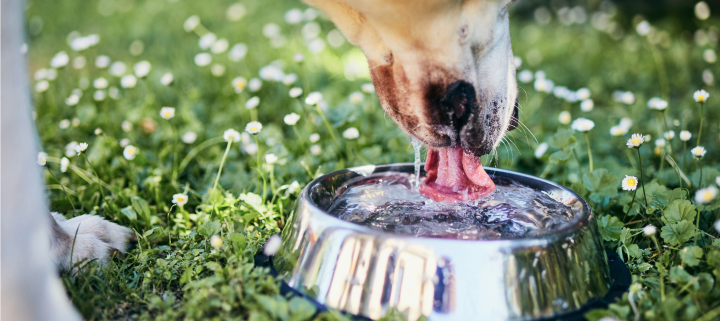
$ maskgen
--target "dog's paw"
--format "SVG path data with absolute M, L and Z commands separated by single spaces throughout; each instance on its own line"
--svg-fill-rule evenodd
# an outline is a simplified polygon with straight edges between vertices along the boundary
M 91 215 L 82 215 L 68 220 L 60 214 L 52 212 L 53 220 L 53 228 L 52 251 L 56 265 L 63 270 L 69 270 L 73 264 L 83 261 L 97 260 L 104 265 L 115 253 L 123 253 L 127 250 L 129 241 L 135 239 L 135 235 L 130 229 L 105 220 L 99 216 Z

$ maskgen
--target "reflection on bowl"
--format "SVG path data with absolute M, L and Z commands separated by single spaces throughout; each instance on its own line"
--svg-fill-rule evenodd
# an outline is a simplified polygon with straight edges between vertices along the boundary
M 592 214 L 584 199 L 570 190 L 551 182 L 523 174 L 492 168 L 485 169 L 493 179 L 509 179 L 543 192 L 573 209 L 574 218 L 569 224 L 538 237 L 502 240 L 461 240 L 418 237 L 388 233 L 338 219 L 325 211 L 350 179 L 386 172 L 414 172 L 413 163 L 356 167 L 319 177 L 303 189 L 296 207 L 283 232 L 283 245 L 273 259 L 274 267 L 291 287 L 327 306 L 372 319 L 378 319 L 396 309 L 412 321 L 424 315 L 431 320 L 517 320 L 550 317 L 575 310 L 607 293 L 611 286 L 607 257 Z

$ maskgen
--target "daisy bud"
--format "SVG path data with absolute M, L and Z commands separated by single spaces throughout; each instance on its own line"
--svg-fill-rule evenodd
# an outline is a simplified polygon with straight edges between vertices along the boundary
M 267 256 L 273 256 L 280 248 L 282 244 L 282 240 L 277 234 L 270 237 L 263 247 L 263 253 Z
M 657 232 L 657 228 L 653 225 L 648 225 L 644 227 L 643 230 L 644 235 L 648 236 L 652 236 L 653 235 Z
M 217 249 L 221 247 L 223 243 L 223 242 L 220 236 L 216 235 L 213 235 L 210 240 L 210 243 L 213 248 Z

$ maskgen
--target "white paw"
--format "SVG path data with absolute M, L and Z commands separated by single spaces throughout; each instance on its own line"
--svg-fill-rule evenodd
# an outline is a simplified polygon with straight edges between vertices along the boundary
M 52 213 L 52 225 L 53 231 L 51 248 L 55 264 L 62 270 L 67 270 L 74 264 L 81 261 L 88 261 L 97 259 L 101 264 L 106 264 L 116 251 L 123 253 L 127 250 L 129 240 L 136 236 L 130 229 L 105 220 L 99 216 L 91 215 L 82 215 L 68 220 L 59 213 Z

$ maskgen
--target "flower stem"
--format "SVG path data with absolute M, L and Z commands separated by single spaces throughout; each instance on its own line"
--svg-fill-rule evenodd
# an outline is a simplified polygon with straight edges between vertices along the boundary
M 629 206 L 629 207 L 624 216 L 625 219 L 629 213 L 629 212 L 633 205 L 636 198 L 637 190 L 637 188 L 634 190 L 633 197 Z
M 173 158 L 172 179 L 172 183 L 175 183 L 177 181 L 178 171 L 178 161 L 179 157 L 178 148 L 178 136 L 173 124 L 169 119 L 168 121 L 171 131 L 171 133 L 173 137 Z
M 586 131 L 585 134 L 585 138 L 588 151 L 589 163 L 590 171 L 591 173 L 594 171 L 593 166 L 593 158 L 590 145 L 589 138 L 589 137 Z
M 580 178 L 582 181 L 584 174 L 582 168 L 582 166 L 579 157 L 578 157 L 576 152 L 574 148 L 573 149 L 573 154 L 578 164 L 578 168 L 580 173 Z
M 550 163 L 549 162 L 543 171 L 540 175 L 541 178 L 545 178 L 549 173 L 550 169 L 552 168 L 552 164 Z
M 696 167 L 699 167 L 700 175 L 698 188 L 702 188 L 703 186 L 703 168 L 701 164 L 699 159 L 697 159 L 697 163 Z
M 333 141 L 338 149 L 340 148 L 339 142 L 334 133 L 334 130 L 325 116 L 323 112 L 320 108 L 318 104 L 314 104 L 317 111 L 321 117 L 329 132 L 333 140 Z
M 643 186 L 643 194 L 645 201 L 646 207 L 646 211 L 649 207 L 648 202 L 646 194 L 646 188 L 644 182 L 644 177 L 641 159 L 641 156 L 639 148 L 640 147 L 636 148 L 638 155 L 640 172 L 641 176 L 641 182 Z
M 222 158 L 221 161 L 217 176 L 212 190 L 209 197 L 213 197 L 215 191 L 219 182 L 219 179 L 221 175 L 224 164 L 225 161 L 231 147 L 233 141 L 229 139 L 226 149 Z
M 300 144 L 301 149 L 304 150 L 305 150 L 304 141 L 300 135 L 296 127 L 297 126 L 290 126 L 292 127 L 294 132 L 297 137 L 298 140 Z
M 700 124 L 698 132 L 697 143 L 696 147 L 697 146 L 701 146 L 700 144 L 702 131 L 703 125 L 704 115 L 703 117 L 704 111 L 704 102 L 701 102 L 700 104 L 701 108 L 700 117 Z
M 69 202 L 70 202 L 73 209 L 73 216 L 75 215 L 76 211 L 76 209 L 70 195 L 66 190 L 62 183 L 59 180 L 52 172 L 47 166 L 46 168 L 49 174 L 58 182 L 58 183 L 61 187 L 63 191 L 66 195 L 68 198 Z
M 92 166 L 87 157 L 85 153 L 83 153 L 83 155 L 87 163 L 95 176 L 96 180 L 96 182 L 100 188 L 100 191 L 102 196 L 101 206 L 105 199 L 105 195 L 103 189 L 103 188 L 100 183 L 100 179 L 98 175 Z

